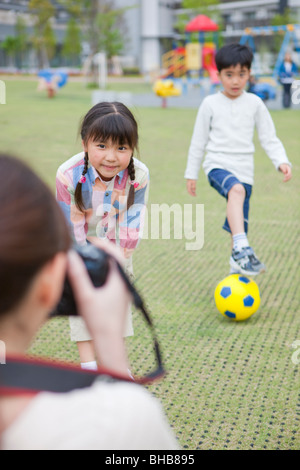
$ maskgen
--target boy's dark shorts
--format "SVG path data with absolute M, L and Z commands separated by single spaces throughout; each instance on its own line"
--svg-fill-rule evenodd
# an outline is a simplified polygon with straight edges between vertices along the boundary
M 235 176 L 227 170 L 219 169 L 214 169 L 209 172 L 208 176 L 208 180 L 211 186 L 219 192 L 223 197 L 228 198 L 228 193 L 232 187 L 236 184 L 241 184 L 244 186 L 246 193 L 243 210 L 244 214 L 244 221 L 245 233 L 248 233 L 248 227 L 249 205 L 249 201 L 251 196 L 252 190 L 252 185 L 243 183 Z M 222 228 L 230 233 L 231 233 L 227 218 Z

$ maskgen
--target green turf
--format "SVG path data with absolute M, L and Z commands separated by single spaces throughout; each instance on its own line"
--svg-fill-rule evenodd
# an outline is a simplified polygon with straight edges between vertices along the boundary
M 199 179 L 197 200 L 190 198 L 186 192 L 183 176 L 187 152 L 197 110 L 161 109 L 133 109 L 140 125 L 140 157 L 150 168 L 151 180 L 150 204 L 188 204 L 192 202 L 205 205 L 205 242 L 201 251 L 185 251 L 186 240 L 143 240 L 134 257 L 136 282 L 154 318 L 168 374 L 164 380 L 148 387 L 160 400 L 183 449 L 299 449 L 299 429 L 300 407 L 299 380 L 300 364 L 292 362 L 293 342 L 300 340 L 299 313 L 299 129 L 300 112 L 289 110 L 272 112 L 279 137 L 284 143 L 293 165 L 293 179 L 287 184 L 283 184 L 281 175 L 277 173 L 256 139 L 255 172 L 255 185 L 251 202 L 249 239 L 257 254 L 267 264 L 268 272 L 257 279 L 261 294 L 261 307 L 247 322 L 235 323 L 223 317 L 215 310 L 213 295 L 216 284 L 228 274 L 230 248 L 229 237 L 221 228 L 224 219 L 225 203 L 209 186 L 202 171 Z M 79 120 L 91 105 L 91 90 L 87 90 L 79 83 L 69 83 L 52 101 L 37 92 L 35 81 L 7 81 L 7 104 L 0 107 L 1 149 L 19 155 L 31 164 L 54 191 L 54 178 L 58 165 L 81 149 L 77 134 Z M 70 342 L 67 319 L 50 321 L 40 332 L 30 351 L 33 354 L 78 362 L 77 348 Z M 153 366 L 153 356 L 149 334 L 138 312 L 134 312 L 135 336 L 127 341 L 133 373 L 142 374 Z

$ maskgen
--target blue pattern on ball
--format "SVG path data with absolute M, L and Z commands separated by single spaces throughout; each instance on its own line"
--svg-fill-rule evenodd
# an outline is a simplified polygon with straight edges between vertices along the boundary
M 229 311 L 226 311 L 224 312 L 227 317 L 232 318 L 236 318 L 236 315 L 233 313 Z
M 247 284 L 251 282 L 250 279 L 246 278 L 248 277 L 240 276 L 239 278 L 239 282 L 240 281 L 246 284 Z
M 220 295 L 224 298 L 226 298 L 230 296 L 231 294 L 231 288 L 229 287 L 223 287 L 220 293 Z
M 245 307 L 252 307 L 254 303 L 255 299 L 253 297 L 249 295 L 250 296 L 245 297 L 243 301 Z

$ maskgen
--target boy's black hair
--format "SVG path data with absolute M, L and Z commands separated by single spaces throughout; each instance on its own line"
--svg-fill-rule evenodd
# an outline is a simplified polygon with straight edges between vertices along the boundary
M 222 69 L 228 68 L 232 66 L 241 65 L 241 67 L 246 67 L 250 70 L 253 59 L 253 54 L 251 50 L 248 46 L 235 43 L 223 46 L 217 53 L 215 57 L 215 60 L 218 71 L 221 72 Z

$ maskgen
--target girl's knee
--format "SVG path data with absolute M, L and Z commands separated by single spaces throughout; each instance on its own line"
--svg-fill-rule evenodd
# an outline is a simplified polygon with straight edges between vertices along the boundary
M 244 186 L 241 184 L 235 184 L 230 190 L 228 193 L 228 198 L 233 197 L 237 197 L 245 199 L 246 193 Z

